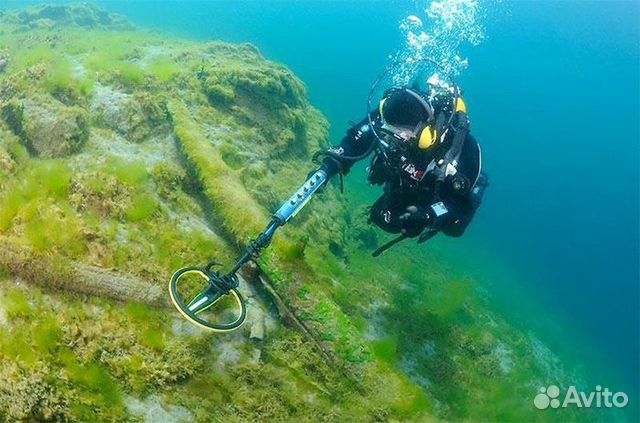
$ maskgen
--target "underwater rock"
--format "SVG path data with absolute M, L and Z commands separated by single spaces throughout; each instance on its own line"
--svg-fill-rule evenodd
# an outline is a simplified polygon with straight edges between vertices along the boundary
M 102 9 L 90 3 L 83 3 L 74 5 L 43 5 L 15 12 L 10 12 L 6 14 L 6 19 L 10 22 L 24 25 L 30 28 L 49 29 L 53 28 L 74 26 L 95 29 L 122 30 L 128 30 L 133 29 L 133 25 L 120 15 L 109 13 Z
M 262 275 L 267 268 L 278 272 L 279 261 L 246 272 L 260 287 L 258 291 L 243 279 L 240 287 L 250 310 L 245 327 L 234 334 L 212 337 L 174 323 L 179 314 L 167 307 L 166 283 L 175 269 L 214 258 L 226 263 L 261 230 L 271 211 L 306 174 L 310 153 L 327 145 L 327 120 L 309 105 L 304 84 L 283 66 L 266 61 L 252 45 L 206 44 L 163 38 L 144 32 L 106 32 L 99 27 L 61 31 L 62 26 L 96 25 L 95 21 L 76 20 L 69 8 L 40 8 L 5 14 L 0 41 L 24 42 L 24 48 L 16 49 L 0 85 L 0 287 L 5 274 L 24 281 L 32 292 L 39 288 L 58 297 L 61 305 L 51 320 L 66 322 L 43 338 L 50 343 L 33 354 L 62 374 L 61 397 L 81 406 L 68 409 L 58 421 L 131 421 L 137 418 L 168 419 L 164 414 L 147 417 L 157 404 L 157 392 L 168 391 L 203 422 L 202 410 L 216 402 L 228 383 L 240 390 L 257 390 L 252 379 L 233 381 L 245 366 L 260 377 L 259 396 L 278 397 L 272 386 L 288 387 L 291 380 L 289 366 L 295 366 L 304 393 L 318 397 L 318 403 L 330 397 L 323 384 L 342 385 L 342 376 L 327 367 L 338 360 L 329 339 L 318 341 L 318 330 L 296 316 L 304 307 L 313 311 L 316 292 L 307 296 L 308 305 L 295 302 L 277 272 L 268 280 Z M 290 264 L 302 263 L 304 225 L 290 234 L 293 241 L 275 240 L 270 251 L 287 256 Z M 25 409 L 9 413 L 0 408 L 0 419 L 43 421 L 40 409 L 31 407 L 16 390 L 5 394 L 6 404 L 18 402 Z M 277 407 L 273 421 L 306 420 L 316 407 L 291 398 L 292 407 Z M 313 219 L 340 208 L 329 189 L 315 211 L 301 214 L 296 222 L 316 228 Z M 232 410 L 220 409 L 222 421 L 240 415 L 240 421 L 256 421 L 261 416 L 251 401 Z M 66 379 L 65 366 L 94 365 L 84 378 Z M 107 386 L 110 401 L 97 405 L 87 386 Z M 7 313 L 10 330 L 20 330 L 29 343 L 33 331 Z M 42 315 L 43 303 L 22 301 L 20 313 Z M 213 396 L 194 402 L 186 391 L 200 385 Z M 343 336 L 349 323 L 346 316 L 341 322 L 339 344 L 350 348 L 352 335 Z M 209 97 L 216 89 L 232 93 L 224 105 Z M 143 399 L 139 408 L 129 407 L 122 391 Z M 52 382 L 38 379 L 33 392 L 52 390 Z M 305 283 L 297 272 L 286 271 L 297 284 Z M 329 231 L 316 239 L 335 237 Z M 277 316 L 271 295 L 283 317 Z M 221 379 L 201 378 L 214 373 Z M 211 76 L 221 71 L 217 83 Z M 66 360 L 58 360 L 63 348 Z
M 258 67 L 254 66 L 223 67 L 209 77 L 204 84 L 205 91 L 214 103 L 232 101 L 238 97 L 246 97 L 264 106 L 270 106 L 274 109 L 282 109 L 286 106 L 295 107 L 303 106 L 307 88 L 284 67 L 275 65 Z M 274 103 L 273 99 L 278 99 L 278 103 Z
M 91 172 L 78 175 L 71 183 L 69 201 L 79 212 L 92 212 L 104 218 L 111 217 L 119 219 L 123 218 L 126 213 L 126 205 L 130 200 L 131 195 L 129 189 L 115 178 L 100 172 Z M 100 189 L 96 190 L 94 185 L 98 185 Z
M 65 157 L 80 150 L 83 144 L 89 139 L 89 125 L 87 113 L 79 107 L 65 105 L 52 98 L 40 97 L 34 97 L 23 101 L 13 100 L 3 106 L 1 115 L 9 127 L 33 155 L 45 158 Z
M 0 110 L 0 116 L 7 126 L 13 133 L 19 137 L 24 137 L 24 106 L 19 102 L 15 101 L 11 101 L 3 104 Z
M 7 67 L 8 65 L 8 59 L 4 57 L 0 56 L 0 73 L 3 73 Z
M 0 327 L 5 326 L 8 324 L 6 313 L 1 303 L 0 304 Z
M 55 101 L 41 103 L 31 102 L 24 102 L 24 125 L 26 140 L 30 146 L 36 152 L 38 156 L 46 158 L 63 157 L 78 151 L 87 140 L 89 136 L 88 116 L 83 109 L 76 107 L 69 107 Z
M 240 363 L 244 356 L 244 342 L 239 336 L 234 336 L 227 340 L 217 343 L 216 359 L 214 368 L 219 374 L 224 374 L 227 369 Z
M 250 334 L 250 338 L 259 341 L 261 341 L 265 339 L 265 323 L 263 319 L 258 319 L 260 320 L 255 321 L 251 327 Z
M 140 400 L 130 396 L 126 396 L 124 401 L 127 408 L 132 414 L 142 417 L 144 423 L 187 423 L 194 420 L 193 414 L 187 409 L 180 406 L 169 404 L 163 404 L 162 398 L 158 395 L 151 395 L 143 400 Z
M 260 361 L 262 357 L 262 350 L 259 348 L 254 348 L 253 353 L 248 361 L 249 364 L 256 366 L 260 364 Z
M 110 87 L 97 84 L 94 90 L 91 105 L 91 114 L 99 126 L 108 128 L 118 133 L 131 142 L 141 142 L 166 128 L 167 122 L 165 106 L 152 95 L 145 92 L 137 92 L 133 94 L 128 94 Z
M 203 92 L 213 107 L 230 110 L 243 125 L 257 128 L 263 136 L 254 141 L 271 143 L 271 149 L 275 148 L 282 152 L 292 150 L 307 155 L 310 127 L 316 116 L 309 116 L 311 112 L 307 98 L 307 90 L 304 83 L 283 66 L 272 63 L 266 63 L 256 48 L 249 44 L 234 47 L 218 43 L 209 43 L 208 51 L 221 56 L 199 71 Z

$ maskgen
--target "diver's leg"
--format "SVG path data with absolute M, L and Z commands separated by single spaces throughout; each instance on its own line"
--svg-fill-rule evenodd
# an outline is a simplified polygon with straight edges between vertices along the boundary
M 445 235 L 452 237 L 461 237 L 464 233 L 467 227 L 470 223 L 475 213 L 475 210 L 473 210 L 468 213 L 460 216 L 443 226 L 441 230 Z
M 443 226 L 442 231 L 445 235 L 452 237 L 458 237 L 462 236 L 475 215 L 476 210 L 480 207 L 485 190 L 489 183 L 487 173 L 481 172 L 476 183 L 467 197 L 463 201 L 452 204 L 452 209 L 456 211 L 457 217 Z
M 472 189 L 470 194 L 471 196 L 471 201 L 475 210 L 480 206 L 486 188 L 489 184 L 489 180 L 488 176 L 485 172 L 481 172 L 476 183 Z

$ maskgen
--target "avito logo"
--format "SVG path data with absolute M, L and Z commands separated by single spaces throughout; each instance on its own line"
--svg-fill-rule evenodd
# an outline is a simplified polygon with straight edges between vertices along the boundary
M 542 410 L 549 407 L 554 408 L 573 406 L 588 408 L 593 407 L 598 408 L 602 407 L 609 408 L 615 407 L 622 408 L 628 404 L 628 396 L 623 392 L 614 392 L 605 387 L 604 389 L 599 385 L 595 386 L 595 391 L 589 392 L 578 391 L 574 385 L 570 386 L 565 393 L 563 401 L 560 401 L 561 393 L 560 388 L 554 384 L 547 387 L 541 387 L 538 394 L 534 398 L 533 402 L 535 407 Z

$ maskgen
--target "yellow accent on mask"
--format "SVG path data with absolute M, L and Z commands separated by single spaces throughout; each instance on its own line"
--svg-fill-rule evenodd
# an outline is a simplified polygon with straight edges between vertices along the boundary
M 437 135 L 435 129 L 430 126 L 426 126 L 421 132 L 419 140 L 418 145 L 420 149 L 427 149 L 434 145 L 437 139 Z
M 466 104 L 465 103 L 461 97 L 458 97 L 456 103 L 456 112 L 462 112 L 466 114 L 467 112 Z

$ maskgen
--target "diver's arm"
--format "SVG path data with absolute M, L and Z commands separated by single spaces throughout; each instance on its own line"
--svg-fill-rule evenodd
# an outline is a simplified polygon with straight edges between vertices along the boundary
M 376 137 L 369 123 L 369 118 L 366 118 L 348 129 L 346 134 L 342 139 L 339 145 L 331 147 L 327 151 L 322 153 L 325 157 L 323 161 L 322 169 L 326 171 L 329 178 L 339 173 L 343 174 L 347 174 L 355 162 L 359 161 L 367 157 L 372 151 L 375 144 Z M 377 116 L 372 123 L 376 125 Z
M 481 161 L 479 148 L 465 150 L 466 154 L 461 157 L 462 161 L 458 170 L 441 181 L 437 182 L 434 188 L 435 194 L 427 206 L 411 206 L 407 208 L 407 212 L 400 218 L 409 222 L 420 222 L 430 229 L 440 231 L 450 236 L 457 237 L 462 235 L 474 216 L 475 212 L 480 206 L 484 192 L 488 184 L 488 176 L 480 169 Z
M 437 214 L 432 205 L 432 219 L 429 226 L 433 229 L 439 230 L 450 236 L 461 236 L 475 214 L 475 210 L 470 193 L 461 196 L 454 194 L 443 199 L 439 204 L 442 215 Z
M 446 212 L 440 216 L 435 216 L 435 220 L 431 222 L 434 229 L 440 230 L 448 236 L 458 237 L 462 235 L 473 218 L 482 201 L 485 190 L 489 183 L 487 174 L 480 170 L 480 173 L 474 172 L 472 178 L 460 172 L 447 178 L 444 182 L 440 190 L 439 198 Z

